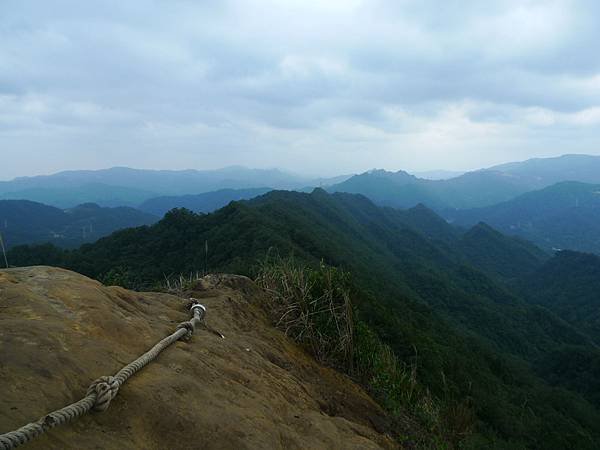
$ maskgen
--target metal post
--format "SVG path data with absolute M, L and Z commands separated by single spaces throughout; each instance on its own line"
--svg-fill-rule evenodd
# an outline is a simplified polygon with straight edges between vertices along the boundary
M 209 241 L 205 240 L 205 275 L 209 274 L 208 273 L 208 242 Z
M 0 246 L 2 250 L 4 256 L 4 260 L 6 268 L 8 269 L 9 267 L 8 261 L 7 259 L 6 252 L 3 239 L 2 236 L 1 232 L 0 234 Z

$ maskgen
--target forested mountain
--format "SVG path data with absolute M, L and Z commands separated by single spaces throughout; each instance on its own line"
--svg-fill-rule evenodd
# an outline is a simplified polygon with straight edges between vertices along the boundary
M 484 223 L 479 223 L 464 234 L 461 240 L 461 248 L 468 257 L 470 262 L 479 268 L 491 274 L 495 274 L 508 279 L 521 277 L 538 269 L 550 256 L 531 243 L 514 237 L 507 237 Z
M 164 277 L 208 268 L 249 274 L 270 250 L 313 264 L 321 262 L 348 270 L 356 287 L 353 300 L 357 315 L 408 365 L 418 364 L 418 381 L 443 402 L 447 420 L 466 420 L 475 430 L 463 444 L 465 448 L 564 448 L 593 449 L 600 438 L 600 403 L 587 386 L 564 377 L 552 365 L 567 346 L 586 363 L 592 364 L 597 351 L 588 336 L 549 310 L 524 300 L 518 291 L 503 282 L 517 274 L 540 271 L 547 257 L 538 248 L 504 236 L 481 224 L 464 234 L 422 206 L 406 211 L 378 207 L 363 196 L 338 193 L 331 195 L 319 188 L 310 194 L 275 191 L 246 202 L 235 202 L 209 215 L 197 215 L 185 210 L 173 210 L 155 225 L 121 231 L 74 251 L 62 251 L 48 246 L 15 248 L 8 254 L 13 264 L 52 264 L 71 268 L 104 281 L 142 288 L 159 284 Z M 509 260 L 515 267 L 506 268 Z
M 170 196 L 156 197 L 147 200 L 140 205 L 139 209 L 148 213 L 161 217 L 170 210 L 176 208 L 184 208 L 197 213 L 208 213 L 227 205 L 230 201 L 250 199 L 269 192 L 272 188 L 254 188 L 250 189 L 225 189 L 193 195 Z
M 560 251 L 540 268 L 518 282 L 518 287 L 526 300 L 549 309 L 581 331 L 592 337 L 596 344 L 594 348 L 573 347 L 568 345 L 562 346 L 540 360 L 537 365 L 537 370 L 545 374 L 545 378 L 555 385 L 561 385 L 582 393 L 595 404 L 600 404 L 600 353 L 597 346 L 600 345 L 600 256 L 570 251 Z
M 444 215 L 453 223 L 464 226 L 470 226 L 482 220 L 505 233 L 517 235 L 548 249 L 568 249 L 600 253 L 600 186 L 575 182 L 562 182 L 541 190 L 527 193 L 507 202 L 492 206 L 467 210 L 446 211 Z
M 347 180 L 326 188 L 330 192 L 344 192 L 364 195 L 379 205 L 401 208 L 411 207 L 421 203 L 431 208 L 441 208 L 447 206 L 431 187 L 435 182 L 418 178 L 403 171 L 393 172 L 382 170 L 373 170 L 352 177 Z
M 530 302 L 540 304 L 557 313 L 562 318 L 588 333 L 600 346 L 600 257 L 595 255 L 568 251 L 561 251 L 539 268 L 521 281 L 520 288 Z
M 157 221 L 158 217 L 128 207 L 108 208 L 102 208 L 95 204 L 83 204 L 71 209 L 63 210 L 39 203 L 23 200 L 0 200 L 0 231 L 7 247 L 30 243 L 43 243 L 50 242 L 63 247 L 76 247 L 85 242 L 92 242 L 119 229 L 150 224 Z
M 336 183 L 348 177 L 342 176 L 331 178 L 313 178 L 291 174 L 277 169 L 251 169 L 239 166 L 233 166 L 215 170 L 146 170 L 121 167 L 99 170 L 64 171 L 51 175 L 17 178 L 11 181 L 0 181 L 0 199 L 21 199 L 37 201 L 63 208 L 72 207 L 80 203 L 93 202 L 105 206 L 135 206 L 150 198 L 160 196 L 191 195 L 223 189 L 241 189 L 271 187 L 281 189 L 300 189 L 305 187 Z

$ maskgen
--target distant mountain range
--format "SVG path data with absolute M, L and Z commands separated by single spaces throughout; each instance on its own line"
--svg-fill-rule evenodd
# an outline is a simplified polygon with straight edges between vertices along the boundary
M 533 242 L 544 248 L 551 249 L 568 249 L 600 253 L 600 185 L 587 184 L 576 182 L 562 182 L 540 190 L 526 193 L 511 200 L 495 205 L 476 209 L 445 211 L 444 216 L 454 224 L 469 227 L 478 222 L 483 221 L 505 233 L 516 235 Z
M 132 188 L 99 183 L 72 184 L 66 183 L 62 185 L 55 183 L 41 183 L 36 187 L 30 187 L 18 190 L 4 192 L 0 191 L 0 199 L 27 200 L 42 203 L 63 209 L 71 208 L 77 205 L 85 203 L 95 203 L 105 207 L 113 207 L 124 206 L 135 207 L 147 199 L 157 195 L 153 192 Z M 4 185 L 6 189 L 13 189 L 7 185 Z
M 443 180 L 457 177 L 465 173 L 465 171 L 459 171 L 437 170 L 428 170 L 430 171 L 415 172 L 411 172 L 411 174 L 419 178 L 431 180 Z
M 253 169 L 237 166 L 214 170 L 144 170 L 121 167 L 99 170 L 66 171 L 44 176 L 26 177 L 0 182 L 0 199 L 21 199 L 35 201 L 62 208 L 69 208 L 82 203 L 92 202 L 104 206 L 139 206 L 151 198 L 195 195 L 224 190 L 262 189 L 266 186 L 276 189 L 310 191 L 315 187 L 324 187 L 330 192 L 361 193 L 380 205 L 407 208 L 421 203 L 438 211 L 446 209 L 466 209 L 488 206 L 509 200 L 521 194 L 563 181 L 575 181 L 600 184 L 600 156 L 567 155 L 555 158 L 533 159 L 528 161 L 505 164 L 463 174 L 445 171 L 419 172 L 420 178 L 403 171 L 393 172 L 374 170 L 353 176 L 345 175 L 329 178 L 313 178 L 292 174 L 276 169 Z M 230 200 L 239 199 L 235 194 Z
M 67 208 L 86 202 L 93 202 L 103 206 L 136 206 L 153 197 L 164 196 L 190 195 L 224 189 L 238 189 L 261 188 L 268 186 L 278 189 L 302 189 L 308 186 L 328 185 L 342 181 L 349 176 L 343 176 L 328 178 L 311 178 L 288 173 L 275 169 L 252 169 L 236 166 L 215 170 L 146 170 L 121 167 L 99 170 L 66 171 L 51 175 L 17 178 L 11 181 L 0 182 L 0 199 L 22 199 L 42 202 L 56 207 Z
M 489 206 L 512 199 L 521 194 L 546 187 L 562 181 L 575 181 L 600 184 L 600 156 L 576 155 L 566 155 L 557 158 L 535 159 L 522 162 L 506 164 L 467 173 L 454 178 L 439 180 L 422 179 L 403 171 L 393 172 L 382 170 L 374 170 L 354 176 L 340 183 L 328 187 L 329 192 L 346 192 L 363 194 L 380 205 L 403 208 L 412 207 L 420 202 L 439 211 L 445 209 L 465 209 Z
M 275 170 L 262 170 L 233 167 L 210 171 L 161 171 L 118 168 L 94 171 L 69 171 L 47 176 L 20 178 L 7 182 L 0 182 L 0 199 L 25 199 L 67 210 L 84 203 L 94 203 L 106 207 L 128 206 L 160 218 L 172 208 L 186 208 L 199 213 L 210 213 L 233 201 L 250 199 L 274 189 L 285 189 L 310 192 L 315 185 L 323 185 L 327 191 L 362 194 L 379 205 L 403 209 L 424 204 L 458 226 L 471 227 L 483 221 L 506 234 L 515 235 L 535 243 L 546 250 L 567 249 L 600 253 L 600 156 L 566 155 L 558 158 L 537 159 L 501 165 L 460 175 L 454 178 L 433 180 L 420 178 L 403 171 L 372 170 L 358 175 L 313 180 Z M 58 245 L 76 245 L 77 240 L 57 240 Z M 105 226 L 106 233 L 121 226 L 115 217 L 115 227 Z
M 511 176 L 498 171 L 492 171 L 484 170 L 466 173 L 458 177 L 446 180 L 427 180 L 418 178 L 403 171 L 393 172 L 382 170 L 375 170 L 356 175 L 341 183 L 328 187 L 328 192 L 343 192 L 363 194 L 380 205 L 401 208 L 408 208 L 420 203 L 440 211 L 445 208 L 468 208 L 489 205 L 510 199 L 520 194 L 531 190 L 531 185 L 520 178 Z
M 157 197 L 147 200 L 140 205 L 139 209 L 148 213 L 161 217 L 169 211 L 175 208 L 185 208 L 197 213 L 209 213 L 226 205 L 232 201 L 250 199 L 266 193 L 272 190 L 271 188 L 251 188 L 249 189 L 226 189 L 193 195 L 171 196 Z
M 498 165 L 487 170 L 498 171 L 525 180 L 533 187 L 539 189 L 563 181 L 577 181 L 585 183 L 600 184 L 600 156 L 571 154 L 553 158 L 537 158 L 528 160 L 521 162 L 515 162 Z
M 128 207 L 102 208 L 95 204 L 83 204 L 71 209 L 63 210 L 39 203 L 25 200 L 0 200 L 0 230 L 6 246 L 10 248 L 21 244 L 42 243 L 50 242 L 63 247 L 75 247 L 87 242 L 93 242 L 117 230 L 125 228 L 151 224 L 157 221 L 159 217 Z
M 444 171 L 419 172 L 416 176 L 403 171 L 393 172 L 374 170 L 353 176 L 345 175 L 328 178 L 313 178 L 292 174 L 276 169 L 253 169 L 237 166 L 214 170 L 146 170 L 121 167 L 99 170 L 64 171 L 51 175 L 18 178 L 0 182 L 0 199 L 20 199 L 36 201 L 61 208 L 69 208 L 82 203 L 91 202 L 104 206 L 137 206 L 154 197 L 194 195 L 227 189 L 257 189 L 266 187 L 310 192 L 314 187 L 323 187 L 332 192 L 362 193 L 380 205 L 405 208 L 421 203 L 437 210 L 450 209 L 464 209 L 488 206 L 511 199 L 523 193 L 542 188 L 561 181 L 575 181 L 600 184 L 600 156 L 566 155 L 555 158 L 536 159 L 506 164 L 467 173 Z

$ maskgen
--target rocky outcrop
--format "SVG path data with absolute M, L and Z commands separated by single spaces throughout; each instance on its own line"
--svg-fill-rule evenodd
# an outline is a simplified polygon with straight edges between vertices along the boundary
M 249 279 L 237 276 L 222 275 L 205 277 L 189 292 L 207 307 L 207 323 L 225 336 L 225 340 L 205 328 L 199 328 L 189 342 L 178 341 L 124 385 L 106 412 L 87 415 L 70 424 L 53 430 L 24 447 L 34 449 L 355 449 L 397 448 L 389 436 L 384 412 L 356 384 L 336 371 L 321 366 L 283 334 L 271 326 L 262 307 L 264 294 Z M 177 324 L 189 318 L 186 299 L 162 293 L 138 293 L 115 287 L 108 287 L 76 273 L 48 266 L 0 270 L 0 433 L 7 432 L 81 398 L 92 381 L 102 375 L 111 375 L 174 330 Z

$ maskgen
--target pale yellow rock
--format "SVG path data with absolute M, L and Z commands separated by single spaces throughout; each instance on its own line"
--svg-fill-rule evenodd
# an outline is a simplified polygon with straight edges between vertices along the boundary
M 270 325 L 261 307 L 263 294 L 248 278 L 234 276 L 215 276 L 203 279 L 193 292 L 207 306 L 207 322 L 226 336 L 224 340 L 201 328 L 189 342 L 177 342 L 124 385 L 106 412 L 87 415 L 73 423 L 53 430 L 22 448 L 41 449 L 355 449 L 397 448 L 393 440 L 385 434 L 385 416 L 379 407 L 350 379 L 318 364 L 300 348 Z M 12 430 L 82 397 L 90 383 L 99 376 L 113 374 L 175 329 L 177 324 L 189 318 L 185 299 L 161 293 L 137 293 L 117 287 L 108 287 L 76 273 L 48 267 L 0 270 L 0 433 Z

